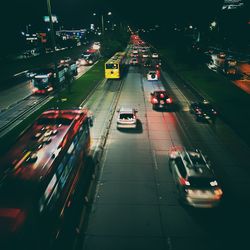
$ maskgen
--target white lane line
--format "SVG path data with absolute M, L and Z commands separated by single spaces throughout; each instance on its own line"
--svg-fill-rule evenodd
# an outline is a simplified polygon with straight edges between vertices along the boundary
M 24 70 L 24 71 L 14 74 L 15 77 L 24 73 L 27 73 L 28 71 L 29 70 Z
M 171 89 L 177 97 L 179 101 L 182 105 L 182 110 L 187 112 L 188 111 L 191 109 L 189 108 L 191 103 L 190 102 L 182 92 L 177 86 L 174 82 L 166 72 L 162 71 L 162 74 L 164 78 L 168 84 Z

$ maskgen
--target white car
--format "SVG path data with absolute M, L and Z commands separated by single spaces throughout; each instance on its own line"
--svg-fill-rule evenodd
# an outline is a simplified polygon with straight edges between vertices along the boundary
M 141 53 L 143 53 L 147 52 L 147 49 L 146 49 L 142 47 L 140 50 Z
M 136 117 L 137 110 L 133 108 L 129 108 L 123 107 L 116 112 L 118 112 L 117 121 L 117 127 L 118 129 L 123 128 L 137 128 L 137 115 Z
M 142 54 L 143 59 L 144 58 L 148 58 L 149 56 L 150 55 L 146 52 Z
M 156 53 L 152 53 L 152 58 L 159 58 L 159 55 Z
M 138 59 L 136 58 L 132 58 L 130 61 L 130 65 L 138 65 Z
M 169 158 L 169 167 L 173 177 L 176 186 L 180 201 L 184 203 L 194 207 L 207 208 L 218 206 L 220 202 L 223 195 L 223 192 L 216 178 L 213 170 L 210 165 L 210 163 L 200 150 L 187 150 L 183 148 L 177 146 L 170 151 Z
M 152 70 L 148 72 L 147 75 L 147 80 L 151 81 L 158 80 L 158 76 L 156 71 L 154 70 Z

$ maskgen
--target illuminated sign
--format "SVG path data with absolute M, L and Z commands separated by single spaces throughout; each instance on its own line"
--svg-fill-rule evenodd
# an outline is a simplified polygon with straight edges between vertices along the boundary
M 58 23 L 58 19 L 57 16 L 53 15 L 52 16 L 52 22 L 54 23 Z M 44 22 L 50 22 L 49 16 L 44 16 Z
M 224 0 L 224 3 L 222 7 L 222 10 L 232 10 L 242 8 L 244 6 L 244 2 L 243 4 L 242 0 Z

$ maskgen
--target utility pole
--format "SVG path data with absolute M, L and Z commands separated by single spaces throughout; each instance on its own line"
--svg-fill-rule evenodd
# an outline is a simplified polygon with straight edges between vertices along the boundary
M 55 81 L 54 88 L 56 88 L 56 92 L 57 92 L 61 91 L 57 88 L 59 87 L 58 74 L 57 62 L 55 56 L 55 49 L 56 45 L 55 40 L 55 35 L 54 31 L 52 15 L 51 10 L 51 5 L 50 0 L 47 0 L 47 5 L 49 18 L 50 26 L 50 32 L 52 45 L 53 55 L 54 64 L 56 76 Z M 59 100 L 59 96 L 58 94 L 58 98 Z
M 101 17 L 102 29 L 102 35 L 104 35 L 104 17 L 102 13 Z

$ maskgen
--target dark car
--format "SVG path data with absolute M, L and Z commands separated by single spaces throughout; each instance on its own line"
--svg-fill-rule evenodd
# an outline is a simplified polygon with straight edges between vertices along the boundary
M 160 69 L 161 65 L 161 60 L 158 58 L 153 58 L 151 62 L 152 67 L 157 68 L 155 69 Z
M 209 121 L 207 120 L 215 121 L 216 117 L 217 117 L 218 113 L 208 101 L 204 100 L 203 102 L 193 103 L 190 106 L 190 113 L 194 114 L 196 116 L 196 120 L 199 121 Z
M 149 68 L 147 67 L 152 67 L 152 61 L 150 59 L 146 59 L 143 64 L 143 66 Z
M 165 109 L 169 107 L 172 103 L 172 98 L 170 97 L 169 96 L 165 90 L 157 90 L 151 93 L 151 101 L 153 109 Z
M 200 150 L 187 150 L 183 148 L 174 147 L 170 152 L 169 157 L 169 167 L 173 177 L 176 186 L 180 201 L 193 207 L 208 208 L 217 206 L 220 202 L 223 194 L 223 192 L 220 186 L 210 165 L 210 163 Z

